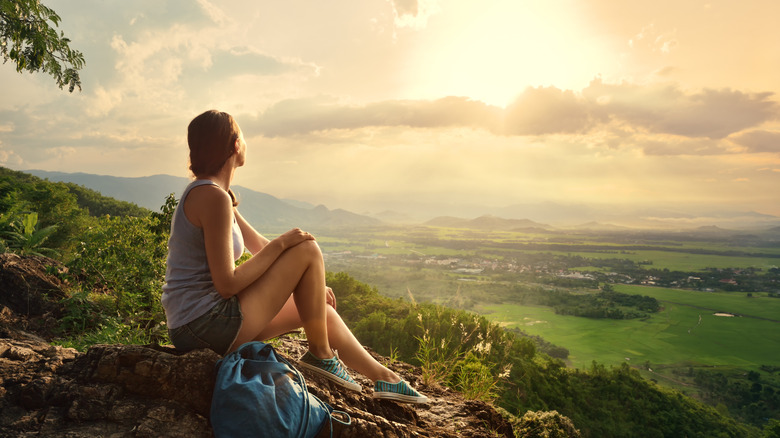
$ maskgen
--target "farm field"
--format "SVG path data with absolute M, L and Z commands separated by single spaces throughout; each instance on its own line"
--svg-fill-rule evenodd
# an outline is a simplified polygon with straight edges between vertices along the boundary
M 484 312 L 487 317 L 508 327 L 517 327 L 530 334 L 541 336 L 548 341 L 568 349 L 571 367 L 588 368 L 592 361 L 613 365 L 628 361 L 632 365 L 644 364 L 673 366 L 677 364 L 688 366 L 723 366 L 756 369 L 761 365 L 780 365 L 780 299 L 764 297 L 747 298 L 744 293 L 709 293 L 672 289 L 619 285 L 614 288 L 620 292 L 652 296 L 662 302 L 663 310 L 646 319 L 622 320 L 594 319 L 558 315 L 549 307 L 510 305 L 484 305 Z M 716 316 L 715 312 L 730 312 L 742 315 L 737 317 Z
M 385 256 L 474 257 L 483 256 L 502 259 L 528 255 L 546 254 L 550 255 L 577 256 L 595 259 L 623 259 L 638 263 L 649 262 L 652 268 L 676 271 L 694 272 L 712 268 L 755 268 L 765 270 L 780 266 L 780 244 L 759 246 L 760 240 L 734 242 L 725 237 L 713 238 L 712 242 L 673 233 L 630 236 L 603 235 L 584 233 L 542 233 L 518 231 L 495 231 L 434 227 L 379 227 L 375 228 L 351 230 L 347 233 L 337 233 L 332 230 L 316 236 L 325 253 L 349 251 L 355 254 Z

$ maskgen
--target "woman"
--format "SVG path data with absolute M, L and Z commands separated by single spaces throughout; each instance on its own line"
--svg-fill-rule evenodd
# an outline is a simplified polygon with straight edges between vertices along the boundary
M 270 241 L 257 232 L 238 212 L 236 199 L 230 188 L 235 170 L 245 163 L 247 147 L 238 124 L 229 114 L 212 110 L 197 116 L 188 126 L 188 141 L 190 153 L 190 169 L 196 178 L 186 188 L 173 215 L 162 303 L 166 313 L 170 337 L 177 349 L 209 348 L 223 355 L 250 341 L 263 341 L 302 327 L 307 336 L 309 349 L 297 362 L 300 366 L 318 373 L 346 388 L 357 391 L 362 389 L 349 375 L 333 348 L 338 350 L 344 363 L 375 382 L 373 397 L 413 403 L 427 403 L 427 397 L 418 393 L 396 374 L 375 360 L 359 343 L 336 311 L 336 299 L 331 289 L 326 286 L 323 256 L 312 235 L 297 228 L 293 229 Z M 253 256 L 236 268 L 235 261 L 244 253 L 245 247 Z

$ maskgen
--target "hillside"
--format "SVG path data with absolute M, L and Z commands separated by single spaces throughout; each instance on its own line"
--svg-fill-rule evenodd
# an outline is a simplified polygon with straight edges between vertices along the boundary
M 241 203 L 239 208 L 243 216 L 256 227 L 264 230 L 283 231 L 293 227 L 307 228 L 313 231 L 333 227 L 373 226 L 379 224 L 380 220 L 339 209 L 331 210 L 322 205 L 308 209 L 304 203 L 284 201 L 265 193 L 259 192 L 240 186 L 232 187 Z M 178 198 L 181 192 L 189 182 L 188 178 L 162 175 L 132 178 L 80 173 L 69 173 L 28 170 L 29 174 L 56 182 L 69 182 L 95 190 L 106 196 L 130 202 L 156 212 L 164 203 L 167 196 L 172 193 Z
M 219 356 L 209 350 L 196 350 L 183 355 L 170 346 L 96 345 L 81 353 L 73 349 L 50 345 L 46 338 L 51 336 L 51 319 L 63 314 L 63 310 L 53 297 L 64 295 L 64 284 L 55 276 L 48 273 L 51 267 L 62 269 L 56 261 L 43 258 L 24 258 L 9 254 L 0 254 L 0 286 L 5 292 L 0 298 L 0 437 L 37 436 L 82 438 L 100 436 L 163 437 L 167 436 L 212 437 L 208 418 L 216 364 Z M 418 407 L 371 399 L 368 389 L 358 394 L 344 391 L 317 375 L 305 374 L 309 391 L 332 406 L 349 413 L 353 424 L 342 431 L 341 437 L 458 437 L 491 438 L 513 436 L 513 426 L 490 404 L 465 398 L 457 392 L 441 386 L 428 386 L 420 383 L 420 368 L 373 354 L 426 393 L 433 402 Z M 527 415 L 529 424 L 538 426 L 541 417 L 548 424 L 559 423 L 568 426 L 568 430 L 545 426 L 535 434 L 568 432 L 564 436 L 579 436 L 568 420 L 554 413 L 532 413 Z M 283 337 L 275 344 L 278 351 L 291 360 L 302 355 L 307 346 L 300 338 Z M 357 381 L 369 389 L 370 381 L 357 375 Z

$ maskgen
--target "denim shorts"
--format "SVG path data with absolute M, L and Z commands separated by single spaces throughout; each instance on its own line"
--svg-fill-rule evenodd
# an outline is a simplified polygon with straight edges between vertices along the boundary
M 169 330 L 170 339 L 177 350 L 186 351 L 197 349 L 208 348 L 221 355 L 225 355 L 237 337 L 243 319 L 237 295 L 228 299 L 220 301 L 205 314 L 182 326 Z

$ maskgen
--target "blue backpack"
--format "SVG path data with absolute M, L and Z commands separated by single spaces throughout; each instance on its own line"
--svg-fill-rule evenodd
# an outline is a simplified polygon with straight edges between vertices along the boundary
M 346 412 L 336 411 L 307 390 L 304 378 L 287 360 L 277 354 L 271 345 L 254 341 L 246 343 L 217 362 L 217 373 L 210 414 L 211 423 L 215 437 L 235 438 L 265 436 L 299 438 L 311 438 L 317 436 L 333 436 L 335 420 L 340 425 L 349 425 L 352 421 Z M 346 417 L 346 422 L 335 418 L 334 412 Z

